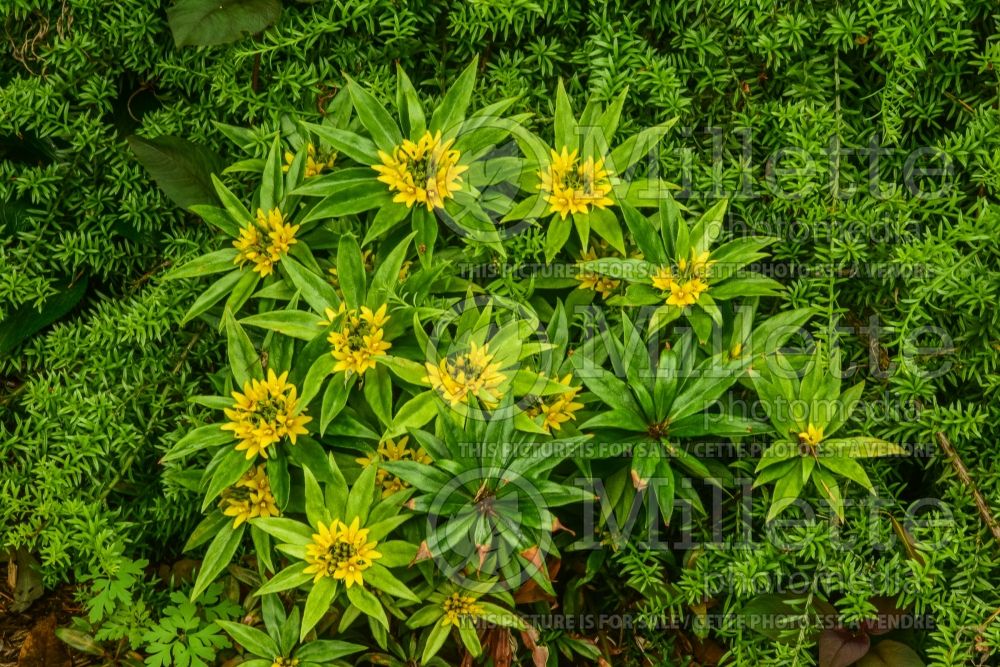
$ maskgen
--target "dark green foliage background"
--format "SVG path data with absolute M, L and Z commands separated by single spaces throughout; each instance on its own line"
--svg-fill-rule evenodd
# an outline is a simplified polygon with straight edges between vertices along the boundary
M 479 102 L 520 94 L 516 107 L 547 120 L 558 76 L 578 100 L 588 91 L 608 100 L 628 84 L 627 131 L 679 116 L 660 162 L 667 180 L 734 196 L 732 224 L 780 236 L 775 255 L 783 267 L 804 271 L 784 279 L 794 306 L 810 305 L 847 328 L 843 343 L 869 383 L 869 401 L 902 407 L 855 417 L 871 434 L 924 446 L 929 455 L 873 468 L 894 515 L 916 497 L 938 497 L 954 505 L 951 547 L 927 554 L 923 568 L 896 552 L 832 552 L 829 526 L 815 528 L 815 546 L 800 553 L 709 551 L 690 572 L 666 574 L 679 588 L 664 587 L 665 606 L 692 604 L 713 593 L 700 575 L 721 572 L 744 585 L 725 604 L 765 591 L 782 574 L 831 570 L 847 577 L 841 611 L 861 617 L 880 573 L 895 572 L 920 587 L 909 599 L 940 624 L 918 641 L 937 664 L 961 664 L 973 657 L 977 628 L 997 606 L 998 554 L 965 489 L 934 447 L 934 432 L 948 436 L 988 500 L 1000 507 L 1000 314 L 1000 210 L 995 206 L 1000 189 L 1000 10 L 992 0 L 870 0 L 859 2 L 783 2 L 764 0 L 709 0 L 594 3 L 567 0 L 287 2 L 278 24 L 257 38 L 211 48 L 175 48 L 162 2 L 147 0 L 6 0 L 0 8 L 0 338 L 13 336 L 37 310 L 53 309 L 67 286 L 86 282 L 83 299 L 57 321 L 0 359 L 0 547 L 26 547 L 40 555 L 47 584 L 109 566 L 119 555 L 163 555 L 163 546 L 186 535 L 196 510 L 184 471 L 161 467 L 156 460 L 186 430 L 206 417 L 183 397 L 207 392 L 219 357 L 217 337 L 197 324 L 176 326 L 197 286 L 158 283 L 165 267 L 210 245 L 211 234 L 165 199 L 132 156 L 125 137 L 175 134 L 235 154 L 212 120 L 253 127 L 266 137 L 284 112 L 318 118 L 347 73 L 389 98 L 398 61 L 426 95 L 437 96 L 474 54 L 481 56 Z M 920 182 L 945 188 L 942 197 L 917 199 L 903 186 L 907 156 L 920 147 L 948 156 L 953 174 Z M 840 185 L 832 185 L 828 149 L 835 134 L 844 148 L 863 149 L 877 135 L 883 148 L 879 197 L 867 189 L 868 157 L 843 155 Z M 903 342 L 924 324 L 943 328 L 953 345 L 942 353 L 915 355 Z M 746 660 L 786 659 L 795 649 L 744 636 Z M 798 173 L 768 174 L 766 160 L 782 147 L 797 147 L 779 166 Z M 885 329 L 878 338 L 852 328 L 874 317 Z M 929 379 L 919 372 L 943 365 L 949 370 Z M 1000 647 L 995 623 L 984 634 Z M 777 197 L 774 184 L 801 197 Z

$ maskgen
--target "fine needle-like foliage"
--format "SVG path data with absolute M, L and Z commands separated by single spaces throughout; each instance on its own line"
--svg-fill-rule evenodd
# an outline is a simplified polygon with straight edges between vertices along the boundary
M 79 612 L 55 631 L 80 661 L 112 665 L 625 665 L 987 665 L 1000 652 L 998 394 L 1000 247 L 1000 48 L 997 6 L 985 0 L 875 0 L 856 4 L 713 0 L 689 3 L 461 2 L 172 0 L 168 3 L 12 0 L 0 6 L 0 524 L 2 627 L 28 624 L 0 642 L 27 663 L 52 642 L 33 614 L 75 595 Z

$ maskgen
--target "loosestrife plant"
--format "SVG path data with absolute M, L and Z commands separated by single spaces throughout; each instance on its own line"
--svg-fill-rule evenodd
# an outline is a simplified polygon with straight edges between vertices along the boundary
M 472 241 L 486 245 L 503 254 L 499 236 L 477 196 L 481 189 L 493 184 L 491 178 L 477 161 L 489 154 L 493 146 L 505 139 L 516 122 L 500 116 L 515 100 L 507 99 L 469 114 L 477 66 L 475 59 L 462 73 L 428 117 L 420 98 L 403 70 L 398 71 L 395 107 L 391 112 L 358 83 L 349 80 L 347 89 L 361 125 L 360 132 L 323 125 L 309 125 L 310 129 L 355 165 L 313 180 L 296 189 L 298 194 L 321 198 L 304 220 L 321 220 L 376 211 L 365 229 L 362 244 L 366 246 L 388 234 L 409 219 L 421 260 L 428 261 L 438 238 L 439 220 Z
M 621 253 L 626 252 L 620 216 L 616 211 L 624 202 L 642 206 L 656 206 L 659 194 L 669 186 L 654 175 L 632 180 L 623 177 L 635 164 L 654 150 L 659 140 L 669 131 L 676 119 L 661 124 L 632 136 L 612 147 L 612 142 L 618 130 L 627 89 L 605 108 L 595 100 L 589 100 L 579 118 L 574 116 L 570 101 L 561 82 L 556 91 L 552 144 L 533 135 L 515 134 L 526 153 L 526 165 L 520 183 L 530 195 L 507 215 L 507 219 L 542 218 L 546 229 L 545 256 L 550 262 L 568 241 L 572 228 L 576 228 L 583 251 L 588 251 L 592 231 Z
M 196 598 L 228 569 L 252 569 L 252 605 L 261 607 L 266 631 L 228 621 L 220 626 L 259 664 L 319 663 L 354 653 L 362 640 L 380 659 L 440 664 L 442 655 L 494 656 L 518 640 L 540 660 L 543 641 L 522 606 L 560 596 L 560 569 L 594 541 L 625 550 L 620 530 L 609 522 L 643 502 L 648 527 L 669 524 L 679 503 L 705 513 L 704 496 L 690 479 L 726 486 L 726 461 L 698 449 L 704 442 L 769 443 L 758 464 L 757 486 L 774 488 L 769 520 L 813 487 L 844 520 L 842 478 L 876 489 L 855 458 L 901 453 L 894 444 L 854 434 L 838 438 L 861 394 L 860 384 L 845 392 L 815 351 L 798 379 L 777 372 L 790 364 L 777 352 L 803 329 L 814 311 L 779 307 L 785 288 L 750 268 L 765 259 L 771 238 L 727 238 L 725 200 L 696 215 L 676 202 L 656 173 L 633 168 L 670 131 L 671 121 L 615 142 L 626 93 L 605 106 L 591 100 L 577 118 L 561 83 L 556 90 L 551 142 L 522 129 L 523 116 L 503 116 L 512 99 L 469 113 L 478 63 L 471 63 L 427 116 L 413 84 L 399 69 L 393 110 L 351 79 L 322 124 L 286 122 L 263 156 L 240 161 L 226 173 L 255 175 L 258 184 L 248 199 L 214 178 L 219 205 L 192 209 L 221 234 L 220 248 L 173 270 L 172 280 L 222 274 L 197 298 L 187 315 L 219 326 L 226 338 L 228 369 L 219 376 L 220 395 L 191 398 L 221 415 L 217 421 L 194 429 L 166 454 L 164 463 L 190 462 L 206 514 L 186 546 L 206 549 L 191 595 Z M 524 220 L 542 220 L 543 254 L 550 262 L 566 248 L 576 261 L 564 277 L 525 280 L 516 298 L 460 269 L 483 258 L 525 260 L 513 235 L 537 233 Z M 603 571 L 606 553 L 598 548 L 572 580 L 582 587 Z M 550 640 L 561 652 L 592 656 L 600 650 L 561 636 Z M 737 396 L 764 406 L 768 423 L 738 405 Z M 579 513 L 602 507 L 594 536 Z M 523 154 L 493 156 L 502 142 Z M 801 413 L 781 411 L 785 401 L 807 406 Z

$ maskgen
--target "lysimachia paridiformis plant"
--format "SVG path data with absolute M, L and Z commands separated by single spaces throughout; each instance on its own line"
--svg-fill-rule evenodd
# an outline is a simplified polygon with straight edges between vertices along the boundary
M 475 76 L 475 62 L 447 90 L 429 119 L 407 75 L 397 69 L 395 110 L 389 111 L 362 85 L 348 80 L 322 124 L 283 119 L 278 135 L 267 134 L 267 150 L 226 170 L 233 177 L 260 179 L 247 206 L 218 178 L 213 182 L 222 207 L 197 207 L 197 214 L 227 235 L 224 248 L 173 270 L 172 279 L 223 273 L 188 313 L 225 331 L 229 367 L 215 376 L 219 396 L 193 396 L 194 403 L 221 411 L 220 422 L 196 428 L 164 457 L 165 464 L 202 459 L 196 486 L 206 515 L 189 540 L 191 550 L 208 544 L 192 590 L 195 599 L 225 571 L 253 559 L 253 586 L 268 632 L 228 622 L 222 627 L 257 659 L 316 661 L 318 645 L 364 634 L 378 647 L 378 659 L 442 663 L 444 655 L 486 656 L 494 632 L 522 631 L 524 644 L 537 646 L 531 625 L 517 613 L 524 599 L 549 600 L 560 594 L 559 568 L 592 541 L 626 549 L 610 521 L 645 506 L 645 539 L 656 525 L 670 527 L 679 503 L 707 516 L 702 486 L 729 489 L 741 460 L 731 465 L 702 446 L 726 444 L 735 452 L 766 439 L 757 485 L 774 483 L 773 519 L 813 482 L 820 497 L 842 499 L 837 475 L 868 484 L 856 455 L 895 453 L 894 445 L 871 439 L 831 440 L 861 392 L 821 383 L 811 365 L 800 383 L 776 374 L 787 358 L 779 352 L 816 313 L 810 308 L 771 308 L 787 291 L 754 269 L 775 239 L 726 237 L 727 200 L 710 204 L 698 215 L 676 201 L 658 175 L 635 164 L 664 138 L 671 122 L 640 131 L 623 142 L 613 142 L 625 101 L 624 92 L 605 106 L 591 100 L 577 119 L 562 86 L 557 89 L 552 142 L 523 130 L 521 116 L 503 117 L 510 99 L 467 115 Z M 577 261 L 562 274 L 512 281 L 462 272 L 485 262 L 526 261 L 533 222 L 516 238 L 504 224 L 545 219 L 534 252 L 550 260 L 563 252 Z M 817 403 L 805 416 L 788 422 L 775 407 L 778 393 Z M 580 514 L 600 506 L 595 535 L 581 535 Z M 591 655 L 586 648 L 553 643 L 565 654 Z M 586 565 L 592 580 L 604 561 L 601 553 Z M 349 655 L 352 643 L 330 644 L 331 654 Z M 247 143 L 246 132 L 227 126 L 226 135 Z M 770 424 L 752 410 L 760 401 Z
M 764 452 L 758 465 L 755 487 L 774 482 L 774 489 L 768 517 L 772 519 L 795 502 L 810 481 L 840 518 L 844 519 L 844 497 L 841 480 L 852 480 L 874 494 L 874 488 L 867 474 L 857 459 L 906 454 L 899 445 L 869 436 L 838 438 L 831 437 L 843 427 L 861 399 L 864 382 L 860 382 L 842 392 L 840 355 L 820 347 L 807 361 L 800 373 L 788 362 L 763 365 L 752 374 L 753 385 L 775 431 L 775 440 Z
M 167 279 L 179 279 L 226 273 L 213 282 L 191 306 L 184 317 L 185 322 L 204 313 L 225 299 L 225 308 L 236 314 L 246 304 L 263 280 L 265 287 L 272 287 L 283 280 L 299 264 L 295 257 L 308 264 L 315 260 L 302 238 L 317 227 L 316 221 L 292 221 L 301 214 L 300 198 L 292 192 L 306 176 L 306 151 L 287 164 L 283 164 L 283 151 L 280 138 L 276 137 L 264 162 L 258 165 L 255 161 L 248 169 L 258 167 L 262 170 L 261 182 L 249 210 L 225 184 L 213 174 L 212 179 L 221 206 L 195 205 L 190 208 L 212 226 L 233 240 L 230 247 L 203 255 L 170 272 Z M 314 174 L 319 167 L 314 164 L 311 169 Z
M 298 188 L 297 193 L 322 198 L 303 220 L 310 221 L 376 211 L 366 226 L 362 246 L 381 238 L 409 219 L 422 262 L 431 257 L 438 235 L 439 220 L 470 240 L 503 253 L 500 237 L 478 198 L 480 188 L 494 184 L 478 161 L 508 135 L 516 120 L 499 118 L 514 101 L 510 98 L 469 114 L 468 109 L 475 80 L 477 61 L 472 61 L 428 116 L 408 76 L 398 68 L 395 107 L 391 112 L 358 83 L 349 80 L 347 89 L 364 133 L 327 125 L 312 125 L 308 128 L 356 165 L 312 180 Z
M 578 120 L 574 115 L 570 101 L 561 82 L 556 91 L 552 144 L 534 135 L 515 134 L 527 156 L 520 182 L 528 196 L 505 217 L 509 220 L 541 218 L 546 229 L 545 256 L 550 262 L 569 240 L 572 227 L 576 228 L 583 251 L 587 251 L 592 231 L 621 253 L 625 254 L 625 241 L 619 216 L 614 211 L 624 203 L 641 206 L 655 206 L 659 196 L 669 186 L 653 175 L 630 179 L 631 168 L 649 153 L 674 124 L 674 120 L 647 129 L 616 144 L 612 143 L 618 129 L 627 89 L 605 108 L 596 100 L 589 100 Z
M 299 606 L 294 606 L 287 614 L 277 593 L 260 596 L 261 604 L 260 609 L 266 632 L 244 623 L 220 620 L 215 622 L 245 650 L 242 664 L 251 667 L 272 667 L 277 664 L 283 667 L 336 664 L 341 658 L 365 650 L 364 645 L 338 640 L 314 640 L 301 642 L 301 614 Z
M 512 419 L 456 419 L 455 413 L 439 403 L 438 435 L 422 430 L 413 431 L 413 436 L 430 458 L 427 462 L 411 461 L 383 462 L 383 467 L 419 491 L 409 506 L 415 511 L 429 513 L 437 520 L 434 529 L 425 535 L 424 551 L 450 577 L 474 584 L 488 578 L 499 579 L 503 588 L 517 587 L 529 578 L 548 591 L 553 590 L 548 571 L 538 556 L 555 552 L 551 535 L 560 525 L 551 509 L 586 499 L 589 493 L 562 480 L 553 470 L 576 451 L 587 437 L 579 435 L 556 439 L 543 448 L 538 446 L 540 435 L 516 431 Z M 508 413 L 512 399 L 508 396 L 499 407 L 501 413 Z
M 643 258 L 597 259 L 582 263 L 582 269 L 627 282 L 628 287 L 624 295 L 614 296 L 607 302 L 612 305 L 656 306 L 649 323 L 654 332 L 683 315 L 703 342 L 709 340 L 713 327 L 722 327 L 723 314 L 717 303 L 741 297 L 773 296 L 781 292 L 781 284 L 744 267 L 767 256 L 761 250 L 774 241 L 767 238 L 734 239 L 712 249 L 722 232 L 727 205 L 725 200 L 717 203 L 692 224 L 683 219 L 680 208 L 668 194 L 650 218 L 627 204 L 622 207 L 625 220 Z
M 428 389 L 413 400 L 430 401 L 434 396 L 457 414 L 477 419 L 495 412 L 507 398 L 504 416 L 511 417 L 537 404 L 533 401 L 539 397 L 551 399 L 575 392 L 568 379 L 545 374 L 542 369 L 553 363 L 553 344 L 538 335 L 539 319 L 530 307 L 499 298 L 475 298 L 470 294 L 456 302 L 435 323 L 429 336 L 420 322 L 413 323 L 417 341 L 425 355 L 422 372 L 417 372 L 409 377 Z
M 524 630 L 528 627 L 520 617 L 507 610 L 515 604 L 510 592 L 496 589 L 494 581 L 487 579 L 479 586 L 467 588 L 446 584 L 422 596 L 426 603 L 406 621 L 409 628 L 421 628 L 430 626 L 421 660 L 422 664 L 427 664 L 439 651 L 452 633 L 457 633 L 460 641 L 473 657 L 479 657 L 483 650 L 476 626 L 486 621 L 499 626 Z M 505 608 L 489 600 L 490 596 L 503 601 Z
M 84 615 L 59 634 L 93 663 L 203 666 L 259 658 L 251 667 L 317 663 L 445 666 L 478 661 L 499 664 L 666 664 L 686 660 L 754 665 L 826 663 L 831 654 L 861 666 L 990 664 L 1000 649 L 1000 559 L 990 532 L 1000 474 L 997 384 L 1000 264 L 1000 118 L 997 101 L 1000 23 L 994 1 L 880 0 L 862 3 L 702 2 L 385 2 L 8 0 L 0 5 L 6 35 L 0 82 L 0 551 L 17 566 L 15 592 L 72 583 Z M 902 444 L 917 457 L 859 460 L 879 496 L 837 475 L 845 506 L 842 523 L 810 478 L 799 494 L 817 513 L 795 503 L 766 523 L 775 480 L 747 490 L 766 446 L 810 431 L 677 438 L 725 487 L 696 486 L 707 510 L 719 491 L 723 508 L 745 507 L 753 543 L 741 548 L 732 522 L 714 519 L 677 512 L 660 534 L 668 542 L 691 535 L 693 548 L 655 547 L 642 520 L 618 550 L 587 548 L 587 503 L 558 507 L 560 559 L 550 558 L 555 599 L 530 582 L 507 597 L 459 587 L 467 632 L 407 623 L 450 583 L 427 560 L 393 570 L 423 602 L 398 601 L 389 632 L 363 615 L 341 628 L 353 608 L 341 595 L 297 650 L 305 588 L 254 598 L 282 554 L 254 545 L 250 517 L 230 562 L 192 604 L 186 568 L 200 561 L 217 529 L 184 559 L 179 549 L 201 517 L 199 481 L 216 451 L 212 446 L 156 464 L 189 431 L 222 424 L 243 384 L 229 378 L 224 337 L 215 333 L 228 305 L 236 321 L 286 308 L 307 313 L 322 333 L 315 347 L 271 329 L 242 324 L 264 366 L 303 390 L 303 374 L 321 354 L 333 358 L 324 319 L 287 275 L 291 259 L 336 290 L 339 239 L 349 233 L 358 241 L 368 279 L 413 229 L 410 218 L 365 244 L 374 210 L 302 224 L 311 196 L 284 217 L 297 240 L 264 279 L 247 260 L 239 277 L 259 284 L 240 308 L 227 289 L 215 305 L 180 324 L 202 291 L 239 266 L 227 260 L 204 278 L 164 281 L 164 273 L 204 253 L 228 249 L 257 214 L 261 173 L 278 134 L 281 169 L 302 169 L 301 184 L 359 165 L 309 129 L 306 123 L 370 135 L 356 115 L 344 72 L 380 101 L 400 124 L 397 67 L 405 69 L 428 118 L 475 54 L 480 54 L 469 111 L 515 97 L 509 113 L 525 114 L 545 156 L 558 147 L 550 130 L 559 78 L 579 109 L 588 98 L 613 105 L 628 85 L 615 142 L 667 119 L 679 120 L 657 145 L 658 176 L 680 186 L 673 194 L 691 222 L 726 195 L 731 201 L 716 248 L 745 229 L 778 238 L 755 265 L 784 285 L 781 295 L 715 300 L 723 316 L 701 351 L 743 361 L 743 373 L 710 410 L 770 421 L 751 380 L 789 365 L 800 373 L 813 336 L 844 354 L 844 389 L 866 380 L 857 408 L 829 440 L 870 435 Z M 618 205 L 609 205 L 622 227 L 624 254 L 594 231 L 584 249 L 573 227 L 554 268 L 542 265 L 550 215 L 498 223 L 501 250 L 461 234 L 439 210 L 434 255 L 422 261 L 411 239 L 397 295 L 416 308 L 447 308 L 470 291 L 530 304 L 552 343 L 558 304 L 566 314 L 566 352 L 518 366 L 580 389 L 564 405 L 584 404 L 560 423 L 562 394 L 518 396 L 514 424 L 540 441 L 584 432 L 604 440 L 605 430 L 578 427 L 608 408 L 581 384 L 580 336 L 599 311 L 611 335 L 622 338 L 622 311 L 645 332 L 643 306 L 607 305 L 630 286 L 626 280 L 580 268 L 580 260 L 642 257 Z M 309 433 L 268 447 L 268 462 L 310 441 L 334 457 L 349 482 L 373 460 L 426 460 L 401 408 L 421 392 L 426 355 L 396 311 L 383 328 L 392 347 L 374 364 L 390 372 L 392 436 L 356 378 L 343 407 L 319 434 L 327 377 L 303 413 Z M 517 146 L 503 140 L 460 175 L 462 186 L 479 183 L 473 202 L 497 219 L 540 191 Z M 231 529 L 250 506 L 270 512 L 267 490 L 255 472 L 262 466 L 281 516 L 304 520 L 302 468 L 289 461 L 288 496 L 259 454 L 252 467 L 207 510 Z M 250 214 L 225 234 L 189 213 L 191 205 L 224 209 L 209 175 L 214 172 Z M 246 634 L 232 640 L 214 621 L 236 620 L 274 635 L 274 610 L 289 618 L 278 655 L 262 654 Z M 546 620 L 595 618 L 649 622 L 626 631 L 547 627 Z M 777 357 L 770 340 L 796 310 L 809 308 L 810 320 Z M 523 619 L 526 629 L 494 625 L 474 607 L 492 601 Z M 682 314 L 650 345 L 673 347 L 690 322 Z M 611 183 L 653 173 L 651 160 L 622 172 L 606 165 Z M 596 457 L 562 462 L 559 475 L 587 477 Z M 426 533 L 421 515 L 393 534 L 419 545 Z M 405 482 L 379 467 L 375 484 L 391 495 Z M 933 626 L 884 633 L 892 622 L 933 618 Z M 411 406 L 432 415 L 422 429 L 435 432 L 438 397 Z M 44 598 L 3 620 L 25 621 L 47 606 Z M 339 640 L 362 648 L 344 656 L 323 643 Z M 627 474 L 614 481 L 633 489 L 624 458 L 608 457 Z M 390 370 L 411 361 L 412 383 Z M 420 319 L 432 340 L 436 317 L 429 312 Z M 624 378 L 609 356 L 601 366 Z
M 411 516 L 398 510 L 411 492 L 405 489 L 377 501 L 375 491 L 376 466 L 366 467 L 349 491 L 344 479 L 331 461 L 324 473 L 335 480 L 323 488 L 309 469 L 304 469 L 306 523 L 284 518 L 265 518 L 256 520 L 257 525 L 276 540 L 278 550 L 291 557 L 293 564 L 280 571 L 256 592 L 258 596 L 304 587 L 308 588 L 299 636 L 301 641 L 330 608 L 338 594 L 346 596 L 350 605 L 388 629 L 389 623 L 383 604 L 373 590 L 381 591 L 399 600 L 419 601 L 412 591 L 389 570 L 409 564 L 417 554 L 417 546 L 402 541 L 387 539 L 389 533 Z

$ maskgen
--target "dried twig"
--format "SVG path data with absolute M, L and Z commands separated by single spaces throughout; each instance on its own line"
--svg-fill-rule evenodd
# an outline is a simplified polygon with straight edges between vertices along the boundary
M 12 36 L 5 25 L 4 30 L 12 57 L 19 63 L 34 77 L 40 74 L 34 71 L 28 62 L 37 62 L 39 58 L 37 50 L 38 46 L 49 34 L 50 22 L 46 16 L 36 12 L 38 20 L 38 29 L 33 35 L 29 35 L 29 30 L 26 25 L 18 36 L 20 43 Z
M 996 542 L 1000 545 L 1000 524 L 994 516 L 989 505 L 971 477 L 967 468 L 952 445 L 943 432 L 935 432 L 938 442 L 961 481 L 972 493 L 974 502 L 982 519 L 990 530 Z

